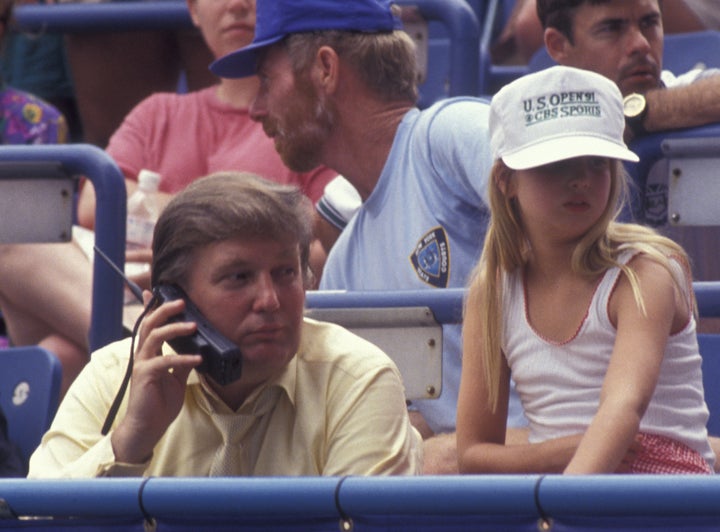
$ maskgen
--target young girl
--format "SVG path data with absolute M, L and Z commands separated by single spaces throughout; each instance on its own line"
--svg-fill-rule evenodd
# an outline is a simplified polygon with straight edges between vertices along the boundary
M 714 461 L 705 426 L 709 414 L 703 398 L 701 362 L 696 338 L 693 295 L 687 255 L 678 245 L 647 228 L 615 221 L 627 183 L 621 160 L 638 161 L 623 143 L 624 119 L 621 95 L 615 84 L 598 74 L 567 67 L 554 67 L 510 83 L 495 95 L 491 105 L 490 130 L 495 163 L 488 188 L 492 215 L 482 255 L 471 282 L 465 309 L 463 365 L 457 423 L 459 467 L 462 472 L 528 473 L 563 472 L 572 474 L 614 472 L 653 473 L 710 473 Z M 511 372 L 529 421 L 529 444 L 505 446 L 505 422 Z

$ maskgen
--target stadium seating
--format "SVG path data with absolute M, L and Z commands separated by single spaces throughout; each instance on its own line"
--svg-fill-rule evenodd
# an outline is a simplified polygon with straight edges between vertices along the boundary
M 705 400 L 710 411 L 710 417 L 707 425 L 708 431 L 711 435 L 720 435 L 720 387 L 718 384 L 718 376 L 720 376 L 720 334 L 698 334 L 698 341 L 700 350 L 703 360 L 703 379 L 705 396 Z
M 427 64 L 425 77 L 420 87 L 420 106 L 425 107 L 443 97 L 461 95 L 474 95 L 478 93 L 478 78 L 480 29 L 474 12 L 464 0 L 398 0 L 398 4 L 404 7 L 416 6 L 427 28 L 428 41 L 418 43 L 426 48 Z M 191 27 L 191 22 L 185 1 L 150 0 L 141 2 L 32 4 L 18 5 L 14 12 L 19 31 L 36 32 L 75 32 L 167 29 Z
M 652 208 L 653 199 L 646 196 L 645 186 L 649 172 L 663 159 L 663 169 L 668 173 L 668 208 L 672 210 L 670 223 L 681 225 L 720 225 L 720 214 L 713 200 L 720 192 L 715 174 L 720 144 L 720 123 L 693 128 L 652 134 L 635 140 L 630 146 L 641 159 L 640 163 L 626 165 L 637 187 L 632 207 L 632 214 L 635 220 L 646 221 L 648 210 Z M 669 34 L 665 36 L 664 67 L 677 75 L 697 66 L 720 68 L 720 55 L 716 53 L 720 42 L 720 31 L 707 31 L 682 34 Z M 542 63 L 538 61 L 534 67 L 539 67 Z
M 126 201 L 126 192 L 123 175 L 109 156 L 102 150 L 94 146 L 79 144 L 68 145 L 0 146 L 0 179 L 27 180 L 33 186 L 33 181 L 44 180 L 53 188 L 59 173 L 76 181 L 83 175 L 92 182 L 97 195 L 96 216 L 96 244 L 120 269 L 124 265 Z M 90 348 L 94 350 L 122 337 L 123 283 L 119 276 L 102 260 L 95 260 L 93 267 L 93 279 L 92 312 L 90 336 Z M 39 218 L 36 214 L 48 208 L 44 196 L 35 192 L 25 195 L 23 202 L 25 221 L 14 220 L 14 223 L 36 225 Z M 66 201 L 67 208 L 72 209 L 71 196 Z M 64 239 L 68 240 L 71 236 L 65 230 Z
M 55 242 L 70 241 L 74 208 L 74 191 L 80 176 L 86 176 L 95 188 L 97 198 L 96 215 L 96 245 L 122 269 L 124 262 L 126 191 L 123 176 L 115 164 L 103 150 L 89 145 L 50 145 L 24 146 L 6 145 L 0 147 L 0 200 L 1 242 Z M 21 449 L 27 459 L 49 426 L 58 404 L 62 372 L 61 364 L 55 355 L 37 346 L 0 349 L 0 403 L 7 417 L 9 436 Z M 119 276 L 102 260 L 94 260 L 90 346 L 93 350 L 122 337 L 123 284 Z
M 677 211 L 682 216 L 670 222 L 691 225 L 720 225 L 719 213 L 713 200 L 720 192 L 718 180 L 714 179 L 720 142 L 720 122 L 700 127 L 656 133 L 641 137 L 632 142 L 630 147 L 640 158 L 640 162 L 625 164 L 634 184 L 630 217 L 643 223 L 654 208 L 653 203 L 657 200 L 647 195 L 646 185 L 649 173 L 658 164 L 662 163 L 661 170 L 667 172 L 668 194 L 668 207 L 681 209 L 687 204 L 693 205 L 693 209 Z
M 435 399 L 442 393 L 442 352 L 443 338 L 442 325 L 448 323 L 459 323 L 462 319 L 462 301 L 464 290 L 460 289 L 372 292 L 327 292 L 321 291 L 307 292 L 307 316 L 340 324 L 379 346 L 393 359 L 403 378 L 407 400 Z
M 542 47 L 534 54 L 528 63 L 527 68 L 527 72 L 536 72 L 557 64 L 550 56 L 545 47 Z
M 480 95 L 492 95 L 503 86 L 513 80 L 527 73 L 528 69 L 526 65 L 500 65 L 493 63 L 491 55 L 492 45 L 509 18 L 514 5 L 514 0 L 484 0 L 479 7 L 484 10 L 484 16 L 478 17 L 481 22 L 479 85 Z
M 441 290 L 353 292 L 316 291 L 308 293 L 307 304 L 309 315 L 350 326 L 356 333 L 378 343 L 398 365 L 411 398 L 432 398 L 424 395 L 426 384 L 440 382 L 441 376 L 437 373 L 442 365 L 437 359 L 438 353 L 424 351 L 418 344 L 423 344 L 428 337 L 437 339 L 443 337 L 436 329 L 437 324 L 461 323 L 465 289 L 445 289 Z M 704 370 L 703 376 L 707 402 L 710 412 L 709 430 L 711 434 L 720 436 L 720 387 L 716 384 L 720 376 L 720 334 L 704 334 L 699 336 L 699 340 Z M 720 317 L 720 281 L 714 282 L 697 282 L 693 284 L 700 317 Z M 372 313 L 373 309 L 377 311 L 373 319 L 362 323 L 363 317 L 348 321 L 348 312 L 355 310 Z M 418 319 L 413 309 L 422 315 L 428 313 L 426 318 Z M 321 315 L 313 314 L 314 309 L 326 311 Z M 423 364 L 418 364 L 418 356 L 423 356 Z M 377 328 L 381 329 L 382 336 L 378 337 Z M 388 315 L 379 311 L 390 310 Z
M 154 530 L 181 531 L 201 530 L 226 531 L 408 531 L 523 530 L 592 531 L 603 530 L 716 530 L 720 519 L 720 479 L 716 476 L 635 476 L 613 475 L 570 477 L 554 475 L 467 476 L 364 478 L 249 478 L 179 479 L 143 478 L 68 480 L 0 480 L 0 530 L 109 531 L 116 532 Z M 124 219 L 125 191 L 102 156 L 80 147 L 81 154 L 59 148 L 32 147 L 34 156 L 61 163 L 70 175 L 87 174 L 100 189 L 98 200 L 98 244 L 122 268 L 124 227 L 117 219 Z M 309 309 L 420 309 L 423 314 L 430 311 L 433 323 L 455 323 L 462 319 L 463 290 L 431 290 L 408 293 L 308 293 Z M 93 324 L 93 345 L 102 345 L 120 335 L 121 316 L 113 309 L 122 299 L 122 284 L 110 269 L 96 260 L 95 275 L 108 291 L 93 293 L 94 309 L 109 298 L 113 302 L 103 323 Z M 712 283 L 694 283 L 701 315 L 720 316 L 720 287 Z M 706 389 L 716 382 L 720 344 L 716 337 L 699 337 L 704 360 Z M 665 158 L 666 136 L 648 136 L 635 149 L 647 149 L 649 162 Z M 691 144 L 701 137 L 710 137 L 718 131 L 700 129 L 673 133 L 672 138 L 687 138 Z M 24 160 L 32 154 L 0 148 L 0 162 Z M 707 396 L 712 413 L 720 412 L 720 400 L 714 387 Z M 516 73 L 495 69 L 489 87 Z M 154 17 L 145 21 L 152 24 L 174 24 L 178 21 Z M 156 2 L 137 3 L 133 8 L 156 8 Z M 640 181 L 644 166 L 634 169 Z M 487 0 L 487 4 L 497 4 L 502 0 Z M 706 358 L 718 355 L 705 365 Z
M 37 161 L 29 160 L 12 164 L 0 163 L 0 234 L 0 243 L 47 243 L 69 241 L 74 217 L 74 199 L 77 181 L 74 177 L 69 175 L 53 161 Z M 42 208 L 31 208 L 31 206 L 42 206 Z
M 664 40 L 663 68 L 677 74 L 683 73 L 695 68 L 720 68 L 720 58 L 717 52 L 720 48 L 720 31 L 714 30 L 703 31 L 673 34 L 666 34 Z
M 427 42 L 423 43 L 421 39 L 415 39 L 419 49 L 420 58 L 426 57 L 426 62 L 423 69 L 425 73 L 419 85 L 420 98 L 418 103 L 419 107 L 424 108 L 445 97 L 465 95 L 477 95 L 479 91 L 478 81 L 480 29 L 476 16 L 465 0 L 397 0 L 398 5 L 408 8 L 415 6 L 427 27 Z M 412 27 L 406 20 L 405 27 L 409 34 L 413 36 Z
M 36 346 L 16 347 L 0 350 L 0 405 L 7 419 L 9 439 L 19 447 L 23 457 L 27 460 L 40 442 L 42 436 L 49 427 L 58 405 L 62 370 L 59 359 L 51 352 Z
M 466 0 L 467 4 L 471 7 L 479 21 L 481 21 L 484 19 L 487 8 L 488 0 Z
M 707 425 L 710 435 L 720 436 L 720 387 L 718 383 L 720 376 L 720 334 L 700 333 L 698 337 L 699 348 L 703 359 L 703 376 L 705 399 L 710 411 L 710 418 Z M 695 282 L 693 286 L 698 305 L 699 316 L 716 318 L 720 317 L 720 281 L 712 281 L 710 282 Z

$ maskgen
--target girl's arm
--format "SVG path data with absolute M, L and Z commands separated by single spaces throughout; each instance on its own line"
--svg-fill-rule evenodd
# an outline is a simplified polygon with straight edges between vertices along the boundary
M 505 445 L 506 437 L 506 426 L 509 392 L 510 371 L 503 356 L 497 410 L 492 412 L 488 400 L 483 364 L 483 350 L 479 340 L 479 309 L 468 307 L 464 320 L 463 337 L 463 361 L 456 424 L 459 469 L 461 473 L 559 473 L 565 468 L 576 449 L 581 436 L 573 436 L 536 444 Z
M 677 292 L 671 274 L 658 263 L 640 255 L 631 261 L 637 276 L 647 315 L 641 312 L 633 296 L 631 285 L 627 277 L 622 275 L 610 300 L 608 310 L 611 322 L 616 326 L 617 334 L 609 366 L 603 384 L 598 410 L 565 472 L 569 474 L 586 474 L 612 472 L 617 469 L 638 432 L 639 425 L 655 389 L 669 334 L 686 323 L 690 312 L 687 301 Z

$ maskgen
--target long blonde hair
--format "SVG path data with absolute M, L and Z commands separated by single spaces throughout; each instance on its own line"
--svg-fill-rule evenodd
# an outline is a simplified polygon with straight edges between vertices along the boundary
M 489 182 L 490 220 L 481 257 L 472 274 L 465 304 L 465 315 L 470 307 L 479 310 L 480 321 L 476 337 L 467 340 L 481 343 L 484 356 L 483 365 L 488 392 L 489 404 L 494 412 L 497 407 L 502 355 L 503 313 L 503 275 L 517 270 L 528 262 L 531 252 L 516 202 L 501 190 L 500 183 L 508 182 L 514 172 L 498 159 L 492 169 Z M 628 195 L 628 178 L 621 161 L 615 161 L 611 166 L 611 183 L 608 203 L 598 222 L 583 236 L 573 251 L 571 267 L 575 273 L 591 276 L 597 275 L 613 267 L 619 267 L 628 278 L 638 307 L 644 315 L 645 308 L 637 277 L 632 267 L 618 262 L 619 254 L 628 250 L 639 252 L 662 265 L 671 274 L 679 293 L 688 293 L 692 310 L 696 311 L 694 296 L 685 278 L 679 275 L 671 266 L 670 257 L 676 258 L 689 269 L 689 258 L 681 246 L 647 227 L 616 221 Z

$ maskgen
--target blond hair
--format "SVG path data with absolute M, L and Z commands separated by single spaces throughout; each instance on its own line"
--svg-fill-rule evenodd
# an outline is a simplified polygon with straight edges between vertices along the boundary
M 509 181 L 513 171 L 498 159 L 492 169 L 489 182 L 490 220 L 481 257 L 472 274 L 465 305 L 465 315 L 468 308 L 477 309 L 481 321 L 477 329 L 477 337 L 465 339 L 482 345 L 485 379 L 487 384 L 489 404 L 494 412 L 497 407 L 502 355 L 503 313 L 503 276 L 522 267 L 528 262 L 531 252 L 515 200 L 503 193 L 498 184 Z M 637 276 L 632 267 L 617 260 L 620 254 L 629 250 L 640 253 L 663 266 L 671 275 L 679 293 L 688 293 L 694 312 L 696 307 L 693 293 L 685 279 L 672 268 L 670 258 L 676 258 L 689 269 L 689 258 L 681 246 L 647 227 L 617 221 L 628 192 L 627 175 L 621 162 L 616 160 L 611 167 L 611 181 L 609 201 L 599 220 L 582 238 L 573 251 L 571 268 L 581 275 L 595 276 L 613 267 L 619 267 L 629 280 L 636 303 L 644 315 L 645 308 Z

